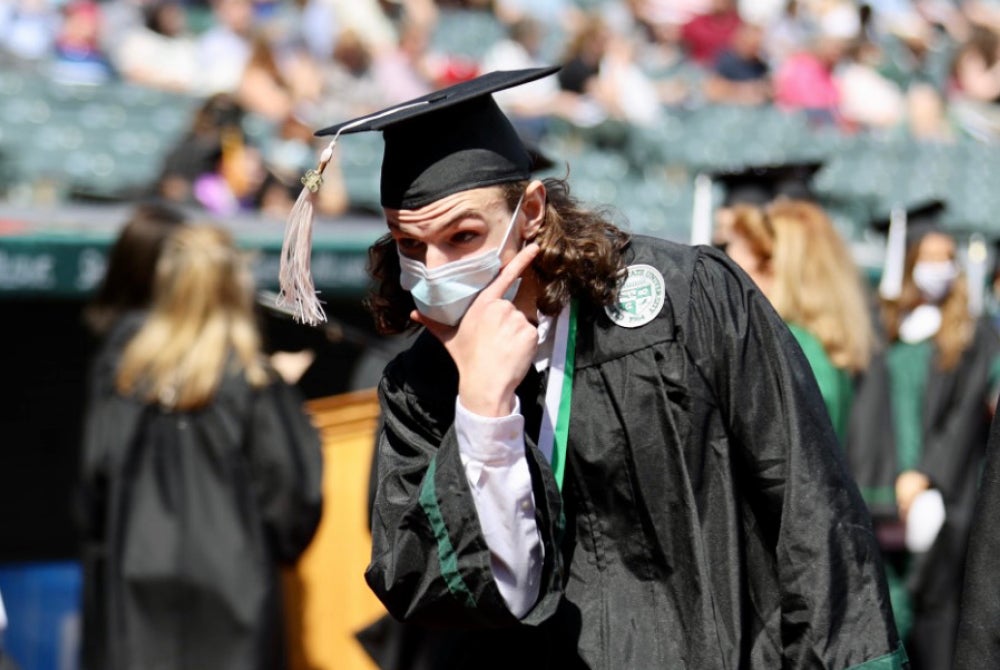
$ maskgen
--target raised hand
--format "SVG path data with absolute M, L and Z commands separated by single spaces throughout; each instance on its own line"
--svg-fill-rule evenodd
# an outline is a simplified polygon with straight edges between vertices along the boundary
M 465 409 L 482 416 L 505 416 L 512 411 L 514 404 L 514 391 L 526 374 L 534 359 L 537 347 L 537 330 L 524 314 L 502 296 L 530 265 L 539 251 L 538 244 L 530 244 L 524 248 L 504 267 L 496 278 L 479 294 L 457 326 L 447 326 L 426 317 L 415 311 L 411 315 L 412 319 L 424 326 L 442 342 L 456 364 L 459 374 L 459 397 Z

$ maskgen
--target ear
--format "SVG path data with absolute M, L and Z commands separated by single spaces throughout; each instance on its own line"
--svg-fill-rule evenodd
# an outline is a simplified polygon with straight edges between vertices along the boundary
M 520 231 L 523 240 L 533 240 L 539 233 L 545 221 L 547 198 L 545 186 L 540 180 L 533 180 L 527 187 L 521 205 L 521 212 L 525 215 Z

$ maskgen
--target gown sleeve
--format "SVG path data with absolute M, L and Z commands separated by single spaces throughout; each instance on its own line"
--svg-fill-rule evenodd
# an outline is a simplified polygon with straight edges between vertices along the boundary
M 773 554 L 774 577 L 749 575 L 749 579 L 776 579 L 781 615 L 780 625 L 784 667 L 875 668 L 904 668 L 905 658 L 893 621 L 878 548 L 864 503 L 847 472 L 838 442 L 809 366 L 789 331 L 763 295 L 728 259 L 711 249 L 703 249 L 695 267 L 683 335 L 692 360 L 714 393 L 741 471 L 735 474 L 754 518 L 747 520 L 748 532 L 758 533 Z
M 1000 588 L 996 566 L 996 558 L 1000 553 L 1000 436 L 1000 419 L 995 417 L 992 426 L 986 464 L 976 505 L 968 551 L 954 666 L 955 670 L 968 670 L 1000 667 L 1000 627 L 996 626 L 1000 618 Z
M 310 543 L 320 520 L 322 505 L 322 455 L 319 436 L 305 412 L 301 396 L 292 388 L 279 381 L 259 390 L 255 395 L 246 448 L 254 488 L 266 534 L 277 559 L 287 563 L 294 562 Z
M 981 320 L 977 323 L 973 341 L 955 373 L 960 373 L 961 380 L 954 373 L 951 384 L 955 384 L 950 406 L 940 401 L 947 385 L 941 382 L 942 375 L 935 370 L 930 373 L 927 391 L 929 399 L 925 404 L 929 409 L 944 406 L 950 411 L 943 418 L 933 437 L 925 435 L 922 458 L 918 469 L 929 477 L 934 488 L 938 488 L 948 501 L 962 499 L 970 482 L 980 467 L 984 456 L 985 427 L 979 440 L 972 443 L 962 436 L 968 429 L 969 413 L 958 408 L 975 408 L 980 410 L 985 426 L 992 398 L 990 389 L 992 369 L 1000 351 L 1000 341 L 992 328 Z M 960 445 L 970 445 L 963 449 Z
M 399 359 L 387 369 L 379 388 L 383 424 L 377 447 L 378 485 L 372 519 L 372 559 L 365 576 L 371 588 L 395 618 L 425 625 L 458 628 L 492 628 L 518 624 L 497 586 L 491 566 L 491 552 L 484 537 L 458 445 L 454 423 L 455 394 L 443 391 L 435 398 L 413 393 L 404 380 L 404 366 Z M 538 531 L 545 546 L 557 546 L 565 525 L 558 492 L 552 474 L 537 448 L 526 439 Z M 532 626 L 547 620 L 557 609 L 563 585 L 561 562 L 558 552 L 545 552 L 538 599 L 520 621 Z M 441 369 L 411 375 L 434 380 L 442 379 Z

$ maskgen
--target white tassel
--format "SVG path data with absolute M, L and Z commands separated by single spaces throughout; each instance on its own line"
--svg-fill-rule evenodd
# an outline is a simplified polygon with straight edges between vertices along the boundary
M 906 251 L 907 213 L 901 206 L 893 209 L 890 215 L 890 223 L 887 236 L 885 257 L 883 265 L 883 271 L 879 289 L 880 296 L 885 300 L 894 301 L 900 298 L 902 291 Z
M 314 192 L 310 184 L 306 184 L 300 193 L 289 215 L 281 255 L 279 278 L 280 293 L 277 300 L 278 304 L 291 309 L 299 322 L 315 325 L 327 320 L 316 292 L 311 272 L 311 246 L 314 215 Z M 318 179 L 318 172 L 309 171 L 303 181 L 315 174 Z
M 711 244 L 713 233 L 712 180 L 707 174 L 698 174 L 694 181 L 694 196 L 690 245 L 704 245 Z
M 976 318 L 980 317 L 984 311 L 985 301 L 985 289 L 987 282 L 987 265 L 988 255 L 986 242 L 982 234 L 973 234 L 969 240 L 967 251 L 966 275 L 969 295 L 969 310 L 971 315 Z
M 341 127 L 321 154 L 316 170 L 309 170 L 302 178 L 303 187 L 290 213 L 286 224 L 279 270 L 279 293 L 276 304 L 292 311 L 299 322 L 315 325 L 326 321 L 326 315 L 318 298 L 311 272 L 311 248 L 315 206 L 314 199 L 322 184 L 322 175 L 333 156 L 334 149 L 341 134 L 346 131 L 372 121 L 412 107 L 428 104 L 427 99 L 392 108 L 371 116 L 360 118 Z

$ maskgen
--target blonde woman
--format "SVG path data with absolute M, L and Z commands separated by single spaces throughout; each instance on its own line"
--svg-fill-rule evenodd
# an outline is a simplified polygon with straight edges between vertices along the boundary
M 802 200 L 779 199 L 765 209 L 744 205 L 735 206 L 727 252 L 752 278 L 790 328 L 810 363 L 838 436 L 844 442 L 853 396 L 853 377 L 867 368 L 873 350 L 874 336 L 861 278 L 845 246 L 828 217 L 818 205 Z
M 243 258 L 226 232 L 207 226 L 183 226 L 166 243 L 156 267 L 151 311 L 119 319 L 96 363 L 84 447 L 82 468 L 86 530 L 84 628 L 85 667 L 91 670 L 172 669 L 279 669 L 285 667 L 278 564 L 295 560 L 311 540 L 319 519 L 321 466 L 318 438 L 294 393 L 266 366 L 252 312 L 252 283 Z

